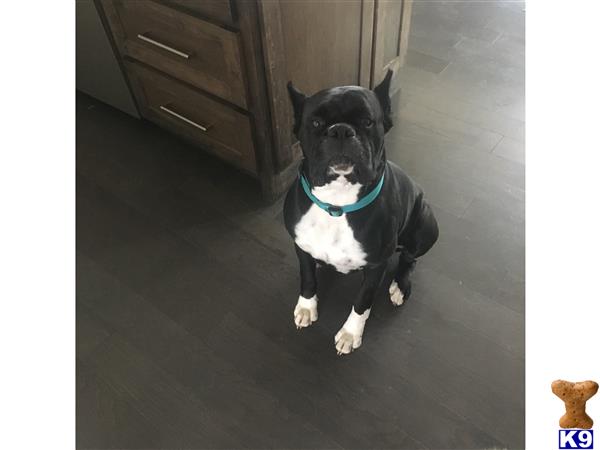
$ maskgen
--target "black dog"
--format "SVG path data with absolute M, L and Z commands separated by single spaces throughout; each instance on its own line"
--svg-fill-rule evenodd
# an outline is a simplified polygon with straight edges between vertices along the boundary
M 411 290 L 409 275 L 417 258 L 426 253 L 438 239 L 437 222 L 419 187 L 397 166 L 385 159 L 384 134 L 392 127 L 389 88 L 392 74 L 390 70 L 383 81 L 373 91 L 357 86 L 338 87 L 321 91 L 308 98 L 289 83 L 288 88 L 295 115 L 294 131 L 300 142 L 304 156 L 299 179 L 292 185 L 285 200 L 284 215 L 286 228 L 295 241 L 295 248 L 300 264 L 301 292 L 293 314 L 297 328 L 305 327 L 317 320 L 316 263 L 328 264 L 343 273 L 361 269 L 363 282 L 348 318 L 334 338 L 338 354 L 347 354 L 361 345 L 363 331 L 376 292 L 384 277 L 388 261 L 395 252 L 399 252 L 399 263 L 389 290 L 391 302 L 399 306 L 409 297 Z

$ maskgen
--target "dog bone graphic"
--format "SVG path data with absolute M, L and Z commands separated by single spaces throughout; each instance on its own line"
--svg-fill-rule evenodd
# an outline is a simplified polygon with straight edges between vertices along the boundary
M 593 421 L 586 413 L 586 402 L 597 392 L 599 387 L 595 381 L 571 382 L 561 380 L 556 380 L 551 384 L 552 392 L 562 400 L 565 404 L 566 413 L 560 418 L 559 422 L 560 428 L 570 428 L 591 429 L 593 425 Z

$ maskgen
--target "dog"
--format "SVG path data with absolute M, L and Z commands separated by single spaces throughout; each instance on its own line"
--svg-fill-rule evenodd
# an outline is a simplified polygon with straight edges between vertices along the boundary
M 383 81 L 372 90 L 357 86 L 333 87 L 307 97 L 289 82 L 287 86 L 294 113 L 293 131 L 300 143 L 303 155 L 298 178 L 291 186 L 286 196 L 283 210 L 285 227 L 294 241 L 300 268 L 300 294 L 293 312 L 295 324 L 299 330 L 310 325 L 318 319 L 318 305 L 316 271 L 317 264 L 330 266 L 344 274 L 360 270 L 363 275 L 362 283 L 347 319 L 333 339 L 338 355 L 348 354 L 361 346 L 364 329 L 375 295 L 383 281 L 389 261 L 395 253 L 399 254 L 389 292 L 391 302 L 399 307 L 411 294 L 410 274 L 418 258 L 428 252 L 437 240 L 439 233 L 436 219 L 421 190 L 401 168 L 386 159 L 384 136 L 392 126 L 389 89 L 393 73 L 388 71 Z

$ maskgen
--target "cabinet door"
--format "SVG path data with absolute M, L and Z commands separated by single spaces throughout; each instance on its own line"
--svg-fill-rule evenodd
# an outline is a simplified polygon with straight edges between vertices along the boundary
M 388 69 L 396 71 L 402 66 L 406 51 L 410 21 L 412 0 L 376 0 L 374 7 L 373 30 L 373 49 L 371 71 L 371 87 L 377 85 L 384 77 Z M 398 89 L 393 80 L 391 90 L 392 94 Z

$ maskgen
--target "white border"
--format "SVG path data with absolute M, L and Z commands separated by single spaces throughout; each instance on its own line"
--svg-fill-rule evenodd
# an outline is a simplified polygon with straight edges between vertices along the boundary
M 0 44 L 2 52 L 0 115 L 0 204 L 1 302 L 0 342 L 2 359 L 0 403 L 3 413 L 0 440 L 0 448 L 70 449 L 75 447 L 74 416 L 75 396 L 74 307 L 74 94 L 75 82 L 74 37 L 74 1 L 35 1 L 5 2 L 2 6 L 2 25 L 0 29 Z
M 600 82 L 598 64 L 600 41 L 598 34 L 599 6 L 597 2 L 536 1 L 527 3 L 527 252 L 526 365 L 527 369 L 526 400 L 526 442 L 529 449 L 558 449 L 558 420 L 564 411 L 562 402 L 550 392 L 550 383 L 559 378 L 575 381 L 590 379 L 600 382 L 599 318 L 600 248 Z M 600 421 L 600 394 L 588 401 L 588 411 L 596 421 L 596 430 Z M 600 447 L 600 434 L 597 430 L 595 448 Z

